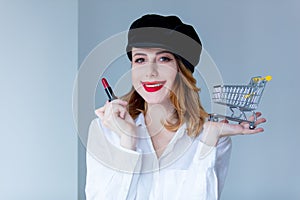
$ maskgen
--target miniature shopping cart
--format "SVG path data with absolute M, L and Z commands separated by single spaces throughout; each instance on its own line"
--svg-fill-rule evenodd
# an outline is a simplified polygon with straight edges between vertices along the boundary
M 255 111 L 257 108 L 264 90 L 266 83 L 273 78 L 270 76 L 262 77 L 258 76 L 251 78 L 249 85 L 220 85 L 214 86 L 213 96 L 213 100 L 215 103 L 227 106 L 231 112 L 231 116 L 227 116 L 218 114 L 210 114 L 209 121 L 218 121 L 219 118 L 224 118 L 229 120 L 238 122 L 240 123 L 245 122 L 249 123 L 249 129 L 255 129 L 255 123 L 257 119 Z M 250 112 L 255 119 L 252 121 L 248 121 L 246 113 Z

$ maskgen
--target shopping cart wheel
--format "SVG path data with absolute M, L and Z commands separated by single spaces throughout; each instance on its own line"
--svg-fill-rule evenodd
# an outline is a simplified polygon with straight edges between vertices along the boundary
M 250 122 L 249 125 L 249 129 L 253 130 L 254 128 L 255 130 L 255 122 Z
M 220 120 L 216 117 L 214 117 L 213 120 L 213 122 L 218 122 Z
M 209 121 L 218 122 L 218 117 L 217 117 L 213 114 L 209 114 L 208 122 Z

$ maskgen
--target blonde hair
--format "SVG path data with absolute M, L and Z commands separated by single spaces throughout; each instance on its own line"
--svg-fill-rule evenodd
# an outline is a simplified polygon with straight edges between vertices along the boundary
M 202 129 L 205 119 L 208 115 L 202 106 L 200 100 L 198 92 L 201 90 L 196 85 L 196 80 L 193 76 L 191 71 L 186 68 L 180 59 L 176 59 L 179 70 L 176 77 L 172 90 L 170 91 L 169 98 L 175 109 L 175 111 L 171 117 L 177 119 L 175 123 L 172 123 L 168 121 L 163 125 L 167 130 L 175 132 L 186 122 L 187 128 L 187 134 L 192 137 L 195 137 L 199 135 Z M 145 114 L 147 111 L 147 104 L 143 98 L 138 94 L 136 90 L 132 87 L 129 93 L 128 93 L 121 98 L 128 102 L 128 111 L 132 118 L 135 119 L 141 113 Z

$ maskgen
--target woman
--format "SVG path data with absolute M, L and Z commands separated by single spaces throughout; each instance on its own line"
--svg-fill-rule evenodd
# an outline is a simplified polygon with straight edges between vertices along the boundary
M 121 98 L 108 102 L 102 107 L 94 111 L 99 118 L 92 121 L 89 132 L 87 163 L 86 195 L 88 200 L 95 199 L 136 199 L 140 200 L 149 199 L 219 199 L 224 184 L 229 162 L 231 147 L 230 136 L 242 134 L 252 134 L 262 132 L 262 128 L 250 130 L 248 124 L 244 123 L 234 125 L 229 123 L 211 122 L 207 120 L 208 115 L 201 105 L 193 73 L 195 65 L 199 62 L 202 47 L 200 39 L 192 26 L 185 24 L 176 16 L 146 15 L 134 21 L 128 34 L 127 54 L 132 63 L 132 89 L 128 94 Z M 263 118 L 258 118 L 256 125 L 267 121 Z

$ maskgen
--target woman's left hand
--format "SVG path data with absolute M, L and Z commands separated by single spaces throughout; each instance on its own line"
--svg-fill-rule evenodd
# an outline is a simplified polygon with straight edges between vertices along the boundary
M 247 135 L 259 133 L 264 131 L 264 129 L 260 127 L 256 127 L 259 125 L 266 122 L 266 119 L 261 117 L 261 112 L 256 112 L 256 115 L 257 119 L 255 123 L 255 129 L 249 129 L 249 123 L 245 122 L 238 124 L 221 123 L 221 127 L 219 136 L 222 137 L 226 136 L 243 135 Z M 254 116 L 252 116 L 247 120 L 252 121 L 254 120 Z
M 243 122 L 239 124 L 231 124 L 226 120 L 221 121 L 223 122 L 215 122 L 209 121 L 205 122 L 204 127 L 203 135 L 204 134 L 202 141 L 203 139 L 204 141 L 203 142 L 209 145 L 216 145 L 219 138 L 227 136 L 244 135 L 249 135 L 259 133 L 264 131 L 264 129 L 260 127 L 256 127 L 259 125 L 266 122 L 266 119 L 261 117 L 262 114 L 260 112 L 256 112 L 256 115 L 257 119 L 255 123 L 255 129 L 249 129 L 249 123 L 245 122 Z M 252 116 L 247 120 L 252 121 L 254 120 L 254 116 Z

